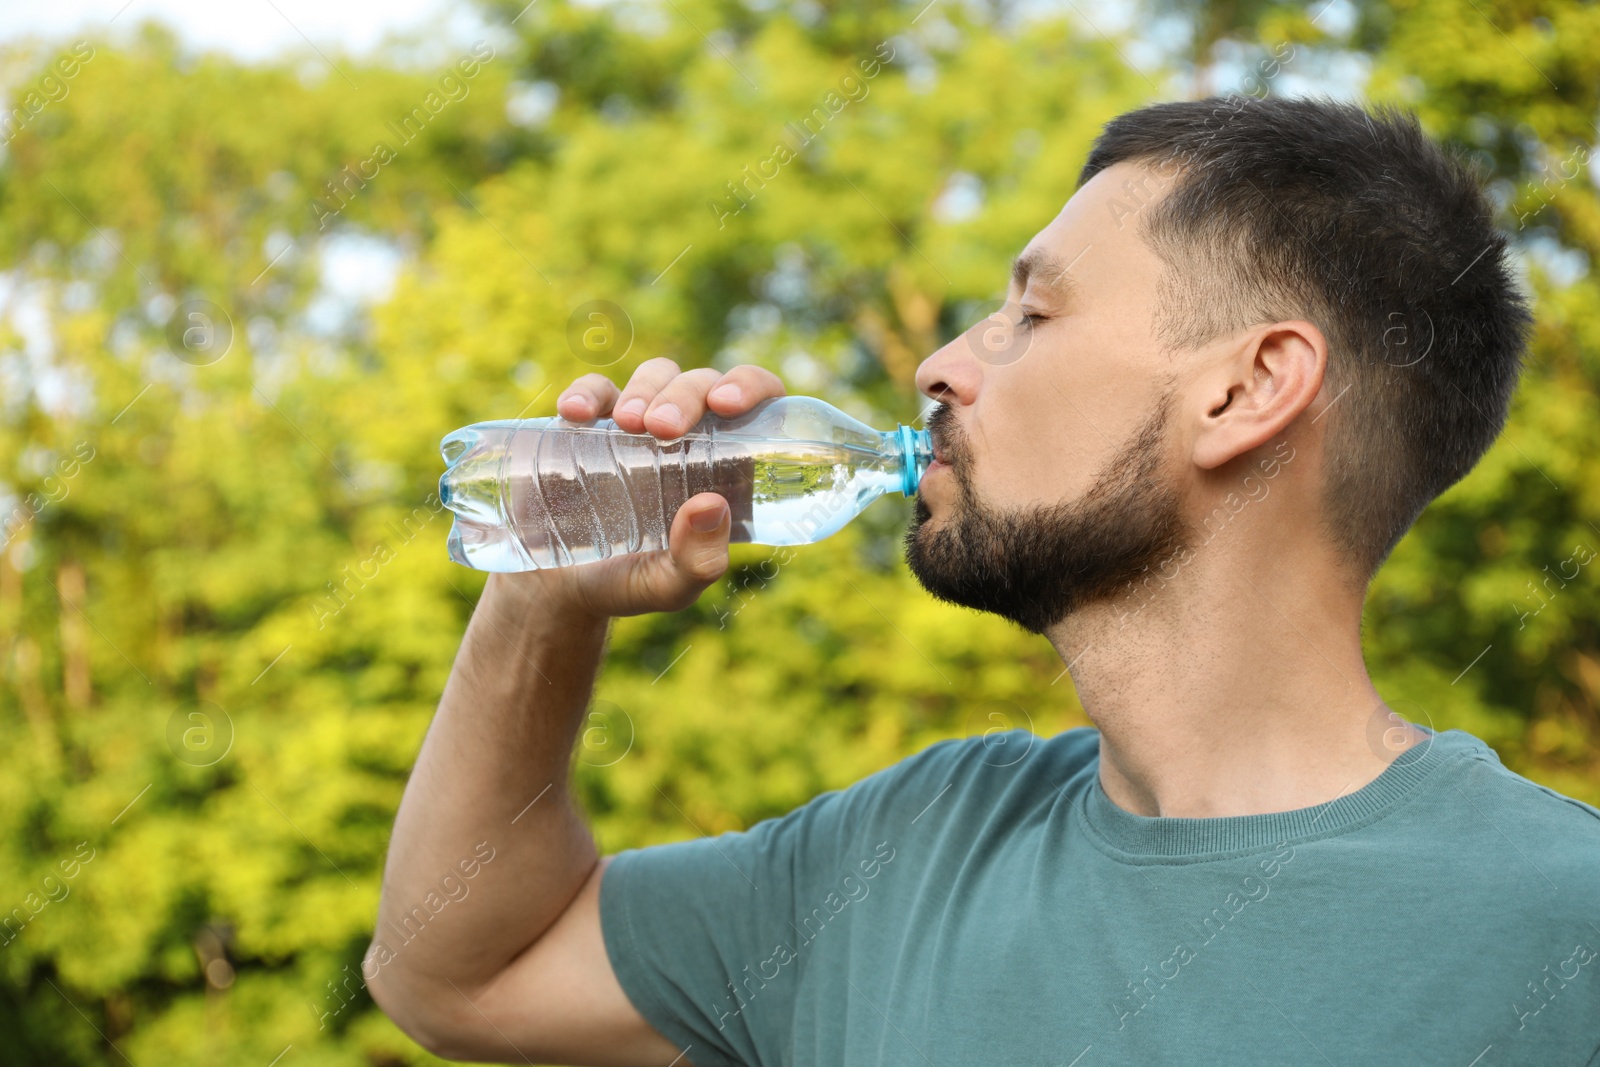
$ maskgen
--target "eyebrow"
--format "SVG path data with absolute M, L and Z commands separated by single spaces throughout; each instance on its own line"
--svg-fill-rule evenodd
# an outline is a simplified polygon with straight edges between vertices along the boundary
M 1070 302 L 1080 294 L 1076 280 L 1069 273 L 1071 264 L 1063 265 L 1059 259 L 1042 249 L 1035 249 L 1019 255 L 1013 261 L 1011 271 L 1012 284 L 1016 286 L 1019 298 L 1025 292 L 1030 278 L 1037 277 L 1051 294 L 1063 302 Z

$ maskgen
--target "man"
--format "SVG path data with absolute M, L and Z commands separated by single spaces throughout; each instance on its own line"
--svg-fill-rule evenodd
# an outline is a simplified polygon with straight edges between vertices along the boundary
M 1530 321 L 1477 181 L 1402 114 L 1323 102 L 1243 100 L 1162 104 L 1118 117 L 1099 137 L 1071 199 L 1018 257 L 1008 297 L 1015 334 L 979 325 L 920 366 L 937 458 L 921 482 L 906 557 L 935 596 L 995 613 L 1048 637 L 1068 665 L 1093 728 L 1042 739 L 1020 731 L 943 742 L 752 830 L 600 858 L 568 789 L 567 767 L 611 616 L 685 608 L 725 570 L 728 509 L 711 493 L 688 500 L 672 523 L 670 551 L 550 572 L 490 576 L 398 814 L 367 976 L 374 998 L 404 1029 L 442 1056 L 591 1064 L 1328 1064 L 1600 1064 L 1600 812 L 1511 774 L 1476 737 L 1406 724 L 1382 702 L 1362 664 L 1359 624 L 1367 581 L 1422 508 L 1472 467 L 1502 428 Z M 651 359 L 621 389 L 593 374 L 567 388 L 557 410 L 674 438 L 709 410 L 729 416 L 783 390 L 757 367 L 688 371 Z M 468 901 L 418 909 L 479 846 L 494 849 Z

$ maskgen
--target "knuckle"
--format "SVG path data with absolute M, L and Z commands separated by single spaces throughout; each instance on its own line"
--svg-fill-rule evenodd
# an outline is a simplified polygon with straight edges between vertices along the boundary
M 682 373 L 677 376 L 660 391 L 657 398 L 658 402 L 670 401 L 676 403 L 691 402 L 703 397 L 708 390 L 711 382 L 716 379 L 716 372 L 710 372 L 712 377 L 708 378 L 703 370 L 698 369 Z
M 658 391 L 650 401 L 647 407 L 647 412 L 653 412 L 666 403 L 677 403 L 681 398 L 681 392 L 669 386 Z
M 743 364 L 733 369 L 729 375 L 737 374 L 739 382 L 770 393 L 782 393 L 784 389 L 781 379 L 769 369 L 751 364 Z
M 727 570 L 728 564 L 727 553 L 719 547 L 704 549 L 694 554 L 689 569 L 694 578 L 703 583 L 708 583 L 716 580 Z
M 676 366 L 669 360 L 658 357 L 640 364 L 631 375 L 625 391 L 630 395 L 637 395 L 641 393 L 654 393 L 669 381 L 676 372 Z
M 687 373 L 680 379 L 683 383 L 686 391 L 698 399 L 703 399 L 724 377 L 720 372 L 710 368 L 701 368 Z

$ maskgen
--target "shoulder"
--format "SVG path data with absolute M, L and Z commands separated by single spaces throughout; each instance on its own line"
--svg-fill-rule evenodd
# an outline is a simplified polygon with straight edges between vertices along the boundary
M 1505 766 L 1496 752 L 1486 743 L 1461 730 L 1452 730 L 1438 736 L 1442 739 L 1454 737 L 1461 738 L 1457 746 L 1464 757 L 1464 776 L 1466 786 L 1536 817 L 1541 823 L 1600 833 L 1600 810 L 1580 800 L 1533 781 Z
M 1099 731 L 1084 726 L 1046 738 L 1022 729 L 995 730 L 938 741 L 863 779 L 844 790 L 817 798 L 847 805 L 861 814 L 905 824 L 915 821 L 930 808 L 981 805 L 989 808 L 1012 796 L 1024 799 L 1037 797 L 1042 791 L 1057 792 L 1075 781 L 1087 780 L 1085 772 L 1098 765 Z
M 1459 779 L 1462 795 L 1469 805 L 1482 805 L 1481 816 L 1501 822 L 1506 833 L 1525 846 L 1561 850 L 1600 874 L 1600 809 L 1531 780 L 1505 766 L 1489 745 L 1479 742 L 1465 749 Z
M 1453 871 L 1451 882 L 1499 897 L 1509 918 L 1521 923 L 1537 918 L 1566 920 L 1592 907 L 1596 886 L 1600 884 L 1600 809 L 1533 781 L 1505 766 L 1491 747 L 1464 731 L 1452 730 L 1437 735 L 1435 743 L 1452 745 L 1456 751 L 1433 799 L 1421 806 L 1431 828 L 1425 841 L 1415 842 L 1448 857 L 1441 862 Z
M 939 742 L 887 769 L 904 768 L 904 773 L 913 775 L 946 772 L 966 776 L 982 775 L 985 768 L 1024 768 L 1032 773 L 1056 774 L 1075 771 L 1096 761 L 1099 753 L 1099 731 L 1092 727 L 1078 727 L 1046 738 L 1023 729 L 992 730 Z
M 862 842 L 877 841 L 884 831 L 906 832 L 946 821 L 953 809 L 965 818 L 975 811 L 990 813 L 1059 793 L 1067 782 L 1081 779 L 1081 772 L 1098 764 L 1099 736 L 1092 728 L 1076 728 L 1047 739 L 1018 728 L 939 740 L 843 788 L 826 791 L 786 813 L 761 820 L 747 829 L 642 849 L 628 849 L 616 857 L 619 868 L 633 866 L 646 853 L 658 869 L 679 865 L 691 871 L 703 864 L 715 871 L 739 869 L 727 859 L 747 855 L 809 857 L 822 863 L 828 856 L 858 853 Z

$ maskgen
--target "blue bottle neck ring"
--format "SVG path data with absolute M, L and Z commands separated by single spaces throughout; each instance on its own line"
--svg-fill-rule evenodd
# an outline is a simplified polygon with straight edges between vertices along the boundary
M 901 491 L 907 498 L 914 495 L 923 474 L 932 460 L 932 445 L 929 431 L 915 429 L 902 423 L 897 431 L 902 470 L 902 482 Z

